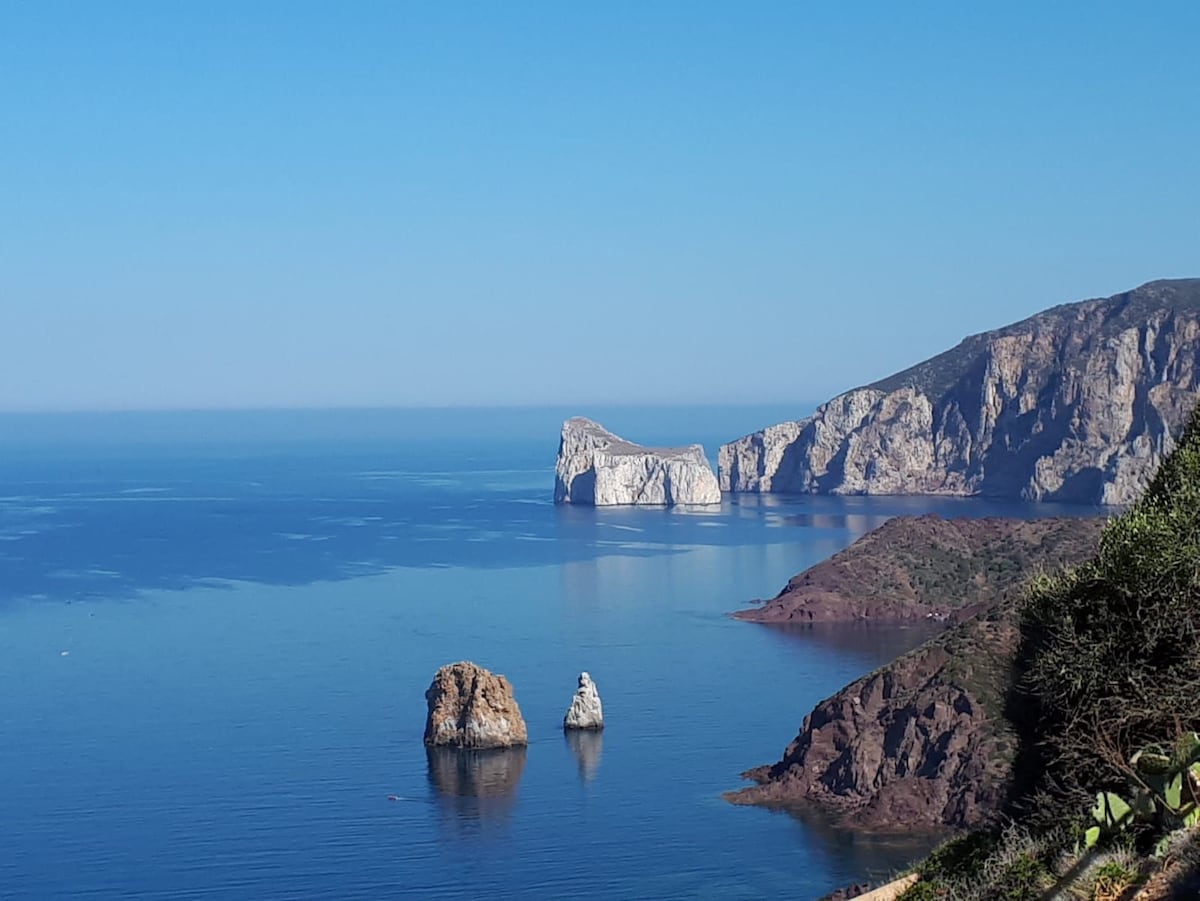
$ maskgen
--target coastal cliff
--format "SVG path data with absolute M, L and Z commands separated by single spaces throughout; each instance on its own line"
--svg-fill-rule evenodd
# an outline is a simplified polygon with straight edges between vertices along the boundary
M 905 655 L 848 685 L 813 709 L 778 762 L 742 774 L 759 784 L 725 795 L 733 803 L 772 806 L 812 804 L 843 816 L 848 825 L 879 830 L 973 826 L 991 817 L 1007 794 L 1016 744 L 1014 729 L 1005 717 L 1004 701 L 1019 640 L 1017 601 L 1029 577 L 1085 562 L 1095 554 L 1105 522 L 1101 518 L 1025 520 L 995 518 L 972 520 L 925 516 L 894 518 L 832 558 L 795 577 L 780 595 L 763 607 L 739 612 L 738 618 L 775 623 L 868 619 L 897 621 L 929 617 L 964 620 Z
M 933 515 L 896 517 L 858 539 L 849 547 L 793 577 L 776 597 L 757 606 L 735 612 L 734 618 L 752 622 L 782 624 L 861 621 L 892 622 L 931 619 L 958 623 L 998 602 L 1011 589 L 1027 581 L 1032 573 L 1082 562 L 1094 553 L 1103 524 L 1102 518 L 1049 518 L 1030 520 L 996 517 L 947 519 Z
M 845 825 L 882 831 L 913 828 L 970 827 L 986 820 L 1002 803 L 1011 777 L 1015 740 L 1014 730 L 1003 717 L 1003 694 L 1018 642 L 1016 619 L 1011 604 L 948 630 L 915 650 L 851 684 L 816 706 L 778 762 L 742 773 L 759 784 L 724 795 L 731 803 L 773 806 L 811 803 L 843 817 Z
M 1158 280 L 1117 296 L 1059 306 L 1007 327 L 967 338 L 955 348 L 879 382 L 844 393 L 818 408 L 810 418 L 772 426 L 721 447 L 718 457 L 721 489 L 736 492 L 974 495 L 1121 505 L 1132 502 L 1171 446 L 1173 437 L 1200 396 L 1200 279 Z
M 716 477 L 700 445 L 675 448 L 648 448 L 630 442 L 608 431 L 592 420 L 575 416 L 563 424 L 556 466 L 555 502 L 601 506 L 618 505 L 700 505 L 721 503 L 721 494 Z

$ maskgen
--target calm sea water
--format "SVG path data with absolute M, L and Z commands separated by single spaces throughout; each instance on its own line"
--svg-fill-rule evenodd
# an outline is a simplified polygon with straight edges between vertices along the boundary
M 871 872 L 884 873 L 920 851 L 924 843 L 846 834 L 815 818 L 730 806 L 720 799 L 743 768 L 776 759 L 813 703 L 922 639 L 920 630 L 840 628 L 787 632 L 728 620 L 724 613 L 777 591 L 791 574 L 829 555 L 895 513 L 1047 513 L 1049 508 L 919 499 L 735 498 L 714 509 L 574 509 L 551 504 L 559 410 L 2 417 L 0 426 L 0 894 L 12 897 L 543 897 L 650 898 L 811 897 Z M 425 689 L 438 665 L 467 658 L 510 677 L 529 726 L 528 750 L 484 755 L 428 754 L 422 744 Z M 645 442 L 705 441 L 708 448 L 794 410 L 601 410 L 607 424 Z M 598 681 L 609 724 L 603 735 L 564 737 L 560 721 L 583 668 Z

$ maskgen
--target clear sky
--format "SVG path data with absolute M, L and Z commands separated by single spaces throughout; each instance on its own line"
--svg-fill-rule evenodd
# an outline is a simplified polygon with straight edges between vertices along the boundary
M 1055 3 L 551 2 L 73 2 L 0 2 L 0 410 L 281 406 L 814 401 L 895 371 L 977 333 L 1065 301 L 1115 293 L 1155 278 L 1200 274 L 1200 2 Z

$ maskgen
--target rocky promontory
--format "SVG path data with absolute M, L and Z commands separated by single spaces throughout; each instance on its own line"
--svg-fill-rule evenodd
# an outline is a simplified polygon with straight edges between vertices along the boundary
M 674 448 L 648 448 L 630 442 L 608 431 L 590 419 L 575 416 L 563 424 L 556 466 L 555 502 L 598 506 L 635 505 L 718 504 L 722 499 L 716 477 L 700 445 Z
M 850 684 L 813 708 L 779 761 L 742 774 L 759 784 L 725 795 L 733 803 L 772 806 L 811 804 L 845 817 L 847 825 L 878 830 L 972 826 L 991 816 L 1006 797 L 1016 743 L 1004 710 L 1018 640 L 1016 603 L 1029 577 L 1082 563 L 1094 557 L 1105 522 L 1099 518 L 1024 520 L 991 518 L 974 520 L 926 516 L 894 518 L 829 560 L 795 577 L 777 598 L 762 608 L 740 612 L 739 618 L 788 623 L 853 619 L 902 620 L 930 616 L 964 620 L 903 656 Z
M 1158 280 L 1117 296 L 1059 306 L 1004 328 L 970 337 L 953 349 L 881 381 L 845 393 L 819 407 L 810 418 L 772 426 L 721 447 L 719 455 L 721 488 L 736 492 L 973 495 L 1122 505 L 1133 500 L 1173 444 L 1171 440 L 1200 396 L 1200 279 Z
M 1011 775 L 1015 743 L 1014 732 L 1003 714 L 1004 694 L 1018 640 L 1015 612 L 1010 604 L 955 627 L 823 700 L 804 720 L 799 733 L 778 762 L 747 771 L 743 776 L 759 784 L 724 795 L 732 803 L 771 806 L 812 804 L 843 817 L 846 826 L 880 830 L 974 826 L 990 817 L 1003 801 Z
M 465 661 L 440 667 L 425 694 L 428 708 L 424 737 L 425 744 L 430 747 L 450 747 L 466 749 L 486 749 L 522 746 L 527 745 L 527 728 L 508 680 L 470 662 Z
M 947 519 L 933 515 L 895 517 L 830 558 L 793 577 L 775 598 L 731 615 L 738 619 L 767 624 L 864 621 L 893 622 L 930 619 L 956 623 L 998 602 L 1011 589 L 1025 582 L 1033 573 L 1082 562 L 1094 554 L 1104 522 L 1100 517 L 1021 519 L 996 517 Z

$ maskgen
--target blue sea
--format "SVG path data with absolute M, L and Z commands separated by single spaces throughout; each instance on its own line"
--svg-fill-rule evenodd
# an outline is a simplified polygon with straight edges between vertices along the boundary
M 879 838 L 844 832 L 814 815 L 735 807 L 720 799 L 745 768 L 777 759 L 815 702 L 927 637 L 924 629 L 843 627 L 788 631 L 733 621 L 725 616 L 898 513 L 1045 515 L 1052 508 L 953 500 L 738 496 L 714 508 L 585 509 L 552 504 L 554 459 L 561 420 L 573 412 L 589 413 L 633 440 L 657 444 L 702 441 L 713 457 L 720 442 L 805 411 L 783 408 L 371 411 L 33 415 L 0 416 L 0 894 L 7 897 L 292 898 L 707 898 L 812 897 L 868 875 L 882 876 L 925 849 L 928 837 Z M 426 688 L 440 664 L 470 659 L 510 678 L 530 729 L 528 750 L 489 754 L 428 754 L 422 743 Z M 602 694 L 608 725 L 603 734 L 565 737 L 560 724 L 581 669 L 591 672 Z

